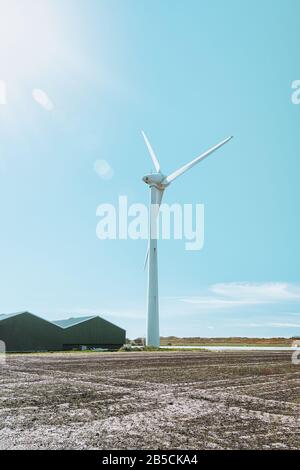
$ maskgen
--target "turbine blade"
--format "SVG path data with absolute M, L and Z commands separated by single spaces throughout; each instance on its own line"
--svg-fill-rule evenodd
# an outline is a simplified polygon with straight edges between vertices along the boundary
M 150 209 L 150 217 L 153 215 L 155 217 L 153 221 L 151 222 L 156 223 L 158 216 L 161 204 L 162 199 L 164 192 L 164 190 L 161 190 L 156 188 L 152 190 L 156 191 L 155 192 L 154 200 L 151 200 Z
M 225 144 L 234 137 L 230 136 L 216 145 L 211 148 L 187 164 L 177 170 L 168 176 L 165 180 L 167 183 L 171 183 L 171 182 L 191 168 L 199 162 L 207 157 L 212 153 Z
M 157 190 L 156 204 L 158 205 L 158 211 L 159 213 L 159 210 L 162 200 L 164 192 L 164 188 L 163 190 Z M 158 213 L 156 214 L 158 215 Z
M 155 204 L 157 205 L 157 211 L 155 215 L 157 220 L 159 212 L 159 211 L 161 204 L 162 199 L 164 191 L 165 190 L 157 190 L 156 196 L 156 200 Z M 146 268 L 148 263 L 149 253 L 149 239 L 148 242 L 147 249 L 144 262 L 144 272 Z M 150 206 L 150 212 L 151 210 L 151 204 Z M 151 218 L 151 213 L 150 216 Z M 149 233 L 150 235 L 150 230 Z
M 160 172 L 160 166 L 159 162 L 151 145 L 144 131 L 142 131 L 142 134 L 149 152 L 155 168 L 158 173 Z
M 148 242 L 146 254 L 144 262 L 144 270 L 145 272 L 148 263 L 149 251 L 149 242 Z

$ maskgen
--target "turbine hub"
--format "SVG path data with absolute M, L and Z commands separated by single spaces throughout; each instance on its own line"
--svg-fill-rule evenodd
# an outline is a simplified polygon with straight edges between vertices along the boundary
M 161 173 L 154 173 L 146 175 L 142 178 L 144 182 L 150 186 L 154 186 L 160 189 L 161 189 L 165 188 L 168 184 L 169 183 L 164 183 L 165 177 L 166 176 Z

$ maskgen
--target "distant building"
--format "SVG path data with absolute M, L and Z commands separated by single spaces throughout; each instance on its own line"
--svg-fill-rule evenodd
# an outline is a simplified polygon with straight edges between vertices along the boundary
M 21 312 L 19 313 L 0 315 L 0 340 L 4 341 L 7 352 L 61 351 L 64 350 L 98 348 L 111 349 L 119 349 L 125 342 L 126 334 L 125 330 L 98 316 L 94 316 L 71 318 L 64 320 L 60 320 L 51 322 L 37 316 L 28 312 Z

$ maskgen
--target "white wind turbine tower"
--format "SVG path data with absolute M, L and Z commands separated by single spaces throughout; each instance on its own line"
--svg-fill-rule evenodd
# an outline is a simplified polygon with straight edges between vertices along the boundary
M 144 132 L 142 131 L 143 136 L 154 165 L 156 172 L 143 177 L 143 181 L 150 187 L 150 215 L 148 247 L 145 260 L 145 268 L 148 260 L 148 289 L 147 298 L 148 302 L 147 321 L 147 345 L 158 347 L 160 346 L 159 325 L 158 279 L 157 248 L 157 219 L 164 191 L 173 181 L 195 165 L 232 139 L 232 136 L 225 139 L 168 176 L 161 173 L 160 164 L 150 143 Z

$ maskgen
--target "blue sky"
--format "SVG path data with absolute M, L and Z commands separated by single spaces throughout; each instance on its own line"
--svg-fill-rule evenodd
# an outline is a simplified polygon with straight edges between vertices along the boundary
M 116 204 L 119 195 L 127 195 L 129 202 L 148 203 L 148 190 L 140 178 L 152 168 L 140 131 L 144 128 L 155 147 L 165 173 L 169 173 L 232 133 L 236 137 L 220 151 L 180 178 L 168 190 L 164 202 L 201 203 L 205 204 L 205 245 L 200 252 L 186 251 L 182 241 L 161 241 L 159 248 L 159 273 L 161 304 L 161 334 L 184 336 L 281 336 L 300 335 L 299 220 L 299 135 L 300 107 L 292 103 L 292 81 L 299 79 L 299 2 L 274 0 L 252 1 L 224 0 L 106 0 L 23 0 L 0 0 L 0 79 L 6 83 L 5 104 L 0 105 L 0 195 L 1 219 L 0 242 L 0 312 L 7 313 L 26 309 L 52 320 L 75 315 L 97 313 L 127 329 L 129 337 L 144 335 L 146 326 L 146 278 L 143 269 L 146 241 L 100 241 L 96 236 L 96 207 L 103 202 Z M 112 169 L 110 178 L 101 178 L 95 170 L 95 162 L 104 158 Z

